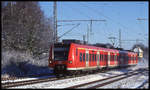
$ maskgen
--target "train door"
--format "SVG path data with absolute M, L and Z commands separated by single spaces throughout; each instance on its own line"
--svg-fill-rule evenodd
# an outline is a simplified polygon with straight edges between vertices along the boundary
M 116 53 L 116 66 L 118 66 L 118 65 L 119 53 Z
M 86 68 L 90 67 L 89 66 L 89 52 L 90 51 L 86 50 L 86 59 L 85 63 L 86 61 L 85 65 L 86 63 Z
M 106 63 L 105 61 L 106 67 L 108 67 L 108 52 L 105 52 L 105 59 Z
M 130 64 L 134 63 L 133 62 L 132 57 L 133 57 L 131 53 L 131 63 Z
M 108 66 L 110 66 L 110 52 L 108 52 Z
M 124 64 L 124 54 L 122 52 L 120 55 L 120 60 L 119 58 L 120 62 L 120 66 L 123 66 Z
M 100 59 L 99 51 L 97 51 L 97 59 L 96 57 L 97 61 L 97 66 L 98 68 L 100 64 L 99 57 Z
M 116 56 L 117 58 L 117 53 L 115 51 L 114 54 L 114 64 L 116 67 L 117 63 L 117 59 Z
M 104 66 L 103 61 L 103 51 L 100 51 L 100 67 L 102 68 Z

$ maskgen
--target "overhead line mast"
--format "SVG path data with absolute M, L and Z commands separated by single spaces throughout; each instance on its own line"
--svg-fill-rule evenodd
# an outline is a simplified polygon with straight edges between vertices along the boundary
M 90 32 L 92 32 L 92 27 L 93 21 L 105 21 L 107 20 L 102 20 L 93 19 L 89 20 L 57 20 L 57 22 L 76 22 L 81 21 L 86 22 L 84 21 L 89 22 L 90 22 Z M 87 42 L 90 42 L 88 41 L 89 39 L 89 35 L 87 35 Z
M 54 41 L 57 42 L 58 42 L 57 35 L 57 5 L 55 0 L 54 2 L 54 8 L 53 12 L 54 20 Z

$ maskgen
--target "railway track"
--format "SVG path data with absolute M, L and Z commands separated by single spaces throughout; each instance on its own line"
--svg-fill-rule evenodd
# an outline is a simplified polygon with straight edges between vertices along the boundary
M 54 75 L 53 73 L 44 73 L 42 74 L 30 75 L 26 75 L 22 76 L 24 75 L 16 76 L 11 76 L 8 78 L 0 78 L 3 80 L 1 81 L 12 80 L 22 79 L 30 77 L 32 78 L 33 77 L 39 77 L 43 76 Z
M 39 83 L 53 81 L 61 80 L 71 78 L 73 78 L 73 76 L 66 76 L 68 77 L 58 78 L 55 77 L 43 78 L 33 80 L 29 80 L 16 82 L 9 82 L 0 84 L 2 85 L 2 88 L 7 88 L 21 86 L 25 85 L 29 85 Z M 93 81 L 95 82 L 91 82 L 84 84 L 78 85 L 70 87 L 67 88 L 76 88 L 86 85 L 98 82 L 98 81 Z M 118 76 L 114 76 L 114 77 L 107 78 L 105 79 L 99 80 L 99 82 L 102 81 L 112 78 L 118 77 Z M 74 77 L 78 77 L 85 76 L 87 75 L 77 75 Z M 128 74 L 129 76 L 129 73 L 125 73 L 125 74 L 118 75 L 120 76 L 123 75 Z M 95 88 L 97 87 L 93 87 L 91 88 Z M 138 71 L 137 69 L 136 71 Z M 131 71 L 130 72 L 131 74 Z
M 59 80 L 71 78 L 76 77 L 87 76 L 83 74 L 79 75 L 69 76 L 58 78 L 54 77 L 46 78 L 42 79 L 44 78 L 40 79 L 28 80 L 23 81 L 11 82 L 9 81 L 5 83 L 1 83 L 2 87 L 3 88 L 7 88 L 20 86 L 33 84 L 45 82 Z M 36 75 L 25 76 L 21 76 L 18 78 L 14 77 L 10 79 L 5 79 L 8 80 L 18 80 L 25 79 L 27 77 L 35 77 L 39 78 L 39 76 L 50 75 L 55 75 L 51 73 L 49 74 L 50 73 L 46 74 L 42 74 Z M 97 72 L 94 74 L 98 73 L 100 72 Z M 5 80 L 2 81 L 5 82 Z M 103 72 L 105 72 L 104 70 Z
M 82 84 L 69 87 L 66 88 L 97 88 L 110 84 L 123 79 L 127 78 L 140 73 L 143 73 L 143 70 L 146 71 L 148 71 L 148 69 L 139 69 L 131 72 L 129 72 L 124 74 L 118 75 L 111 77 L 106 78 L 94 81 Z
M 57 80 L 57 78 L 51 77 L 47 78 L 44 78 L 32 80 L 21 81 L 17 82 L 9 82 L 0 84 L 2 85 L 2 88 L 7 88 L 20 86 L 24 85 L 28 85 L 32 84 L 45 82 Z

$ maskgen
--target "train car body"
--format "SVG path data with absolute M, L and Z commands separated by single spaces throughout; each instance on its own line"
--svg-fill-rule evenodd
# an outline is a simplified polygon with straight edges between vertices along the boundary
M 58 44 L 54 44 L 54 46 L 51 46 L 50 50 L 49 61 L 49 67 L 53 69 L 55 74 L 62 73 L 66 73 L 70 71 L 79 71 L 96 70 L 100 70 L 104 68 L 109 68 L 122 67 L 132 65 L 136 65 L 138 61 L 137 58 L 137 54 L 133 52 L 119 50 L 115 49 L 111 49 L 100 47 L 93 46 L 89 45 L 80 44 L 72 43 L 66 44 L 60 43 Z

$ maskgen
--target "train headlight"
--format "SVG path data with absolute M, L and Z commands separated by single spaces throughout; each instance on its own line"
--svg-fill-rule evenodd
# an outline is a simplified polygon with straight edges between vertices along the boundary
M 49 61 L 49 63 L 52 63 L 52 61 Z
M 70 65 L 72 62 L 73 61 L 69 61 Z

